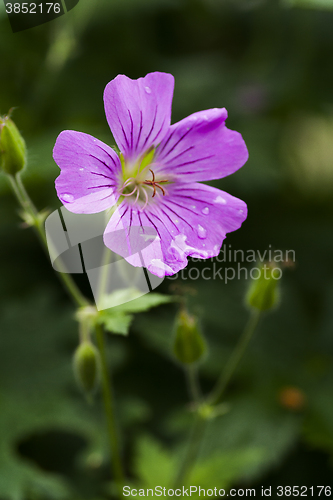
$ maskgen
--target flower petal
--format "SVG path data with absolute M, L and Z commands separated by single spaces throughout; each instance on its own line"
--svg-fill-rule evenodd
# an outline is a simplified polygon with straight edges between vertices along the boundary
M 155 72 L 137 80 L 133 80 L 123 75 L 119 75 L 106 86 L 104 93 L 104 101 L 106 117 L 111 130 L 119 148 L 127 159 L 135 158 L 151 147 L 160 143 L 169 128 L 171 119 L 171 108 L 174 85 L 174 79 L 172 75 L 164 73 Z
M 55 182 L 58 196 L 68 210 L 75 213 L 90 214 L 100 212 L 114 205 L 119 197 L 116 191 L 118 177 L 122 168 L 117 154 L 109 146 L 87 134 L 74 131 L 63 131 L 58 137 L 53 152 L 53 156 L 55 161 L 61 169 L 61 173 Z
M 186 182 L 201 181 L 216 179 L 230 175 L 244 165 L 248 158 L 248 151 L 240 133 L 229 129 L 224 125 L 227 117 L 227 112 L 224 107 L 220 109 L 216 108 L 195 113 L 171 126 L 168 133 L 156 150 L 155 158 L 154 171 L 176 176 L 186 176 Z
M 247 208 L 245 203 L 227 193 L 212 187 L 195 183 L 184 184 L 176 183 L 168 187 L 168 192 L 166 196 L 160 196 L 156 202 L 150 203 L 142 213 L 124 201 L 113 215 L 104 234 L 104 241 L 107 246 L 124 257 L 130 263 L 135 266 L 142 266 L 142 257 L 145 265 L 150 272 L 160 277 L 167 275 L 172 275 L 187 266 L 187 256 L 205 259 L 213 257 L 219 254 L 222 243 L 227 233 L 238 229 L 247 216 Z M 114 237 L 114 231 L 131 226 L 136 226 L 153 229 L 157 235 L 156 242 L 142 252 L 142 256 L 135 254 L 130 255 L 124 251 Z

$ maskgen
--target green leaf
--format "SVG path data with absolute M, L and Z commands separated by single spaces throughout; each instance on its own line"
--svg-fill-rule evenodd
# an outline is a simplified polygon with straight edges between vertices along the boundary
M 230 450 L 219 453 L 219 452 L 210 457 L 198 462 L 190 476 L 184 483 L 184 488 L 189 488 L 189 486 L 200 486 L 207 489 L 213 486 L 226 489 L 245 475 L 246 470 L 263 459 L 264 450 L 255 448 L 243 448 L 245 449 Z M 134 465 L 135 473 L 138 478 L 137 488 L 154 488 L 160 484 L 167 488 L 172 488 L 183 454 L 167 449 L 154 439 L 146 436 L 139 439 Z M 196 494 L 192 494 L 191 498 L 199 498 Z
M 130 303 L 125 303 L 117 307 L 116 310 L 118 310 L 135 313 L 140 312 L 144 312 L 149 310 L 154 307 L 172 302 L 178 299 L 172 296 L 163 295 L 156 293 L 150 293 L 137 298 Z
M 105 309 L 110 308 L 114 308 L 114 311 L 119 312 L 134 313 L 147 311 L 153 307 L 177 300 L 173 297 L 156 293 L 149 293 L 142 295 L 141 291 L 134 288 L 127 288 L 118 290 L 104 297 L 103 305 Z
M 146 436 L 141 438 L 138 443 L 134 466 L 136 474 L 142 486 L 143 485 L 147 488 L 153 488 L 158 485 L 166 486 L 171 484 L 175 474 L 178 461 L 176 455 L 167 450 L 161 444 L 151 437 Z
M 194 469 L 189 479 L 189 485 L 199 486 L 206 489 L 212 488 L 212 486 L 223 489 L 227 489 L 240 480 L 245 476 L 248 469 L 259 463 L 263 460 L 265 454 L 263 448 L 246 448 L 236 450 L 220 452 L 205 460 L 198 463 Z M 199 498 L 198 494 L 196 497 Z
M 106 294 L 102 297 L 101 304 L 100 308 L 104 310 L 121 306 L 125 303 L 132 301 L 140 296 L 142 292 L 135 288 L 125 288 L 117 290 L 110 294 Z
M 144 312 L 154 307 L 174 301 L 176 299 L 170 296 L 154 293 L 149 293 L 144 295 L 138 290 L 134 288 L 123 289 L 117 290 L 111 294 L 105 296 L 102 304 L 105 309 L 100 311 L 97 321 L 104 326 L 106 330 L 112 333 L 126 335 L 128 334 L 130 325 L 133 320 L 133 313 Z
M 219 419 L 214 420 L 208 430 L 207 439 L 203 453 L 208 455 L 219 450 L 233 450 L 243 448 L 264 450 L 260 460 L 252 464 L 247 470 L 247 476 L 256 477 L 258 473 L 262 473 L 270 467 L 278 465 L 286 455 L 299 437 L 300 429 L 300 422 L 297 415 L 277 411 L 275 402 L 263 401 L 263 394 L 256 401 L 254 393 L 250 396 L 243 395 L 230 402 L 231 406 L 230 412 Z
M 103 325 L 105 329 L 111 333 L 125 335 L 127 335 L 129 331 L 130 325 L 133 319 L 133 316 L 128 314 L 122 313 L 118 313 L 110 310 L 108 311 L 103 311 L 99 314 L 98 318 L 98 322 Z
M 250 480 L 255 479 L 272 467 L 280 464 L 300 436 L 301 422 L 297 415 L 279 411 L 273 396 L 273 401 L 265 401 L 264 393 L 259 397 L 254 392 L 250 395 L 244 394 L 227 401 L 230 405 L 230 410 L 225 414 L 210 421 L 206 428 L 205 437 L 201 450 L 201 460 L 204 464 L 213 457 L 219 456 L 221 461 L 226 455 L 232 461 L 247 464 L 243 469 L 240 464 L 237 471 L 233 477 L 232 467 L 225 477 L 226 484 L 245 478 Z M 168 430 L 179 435 L 184 433 L 192 424 L 193 415 L 183 413 L 174 414 L 174 419 L 166 422 Z M 268 396 L 272 397 L 271 389 Z M 246 460 L 252 456 L 253 460 Z M 221 488 L 225 487 L 221 482 Z

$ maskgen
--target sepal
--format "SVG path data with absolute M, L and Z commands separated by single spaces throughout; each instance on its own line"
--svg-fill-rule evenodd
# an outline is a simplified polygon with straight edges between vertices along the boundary
M 200 360 L 205 354 L 207 349 L 205 340 L 200 330 L 197 318 L 191 315 L 184 309 L 182 309 L 176 319 L 176 328 L 173 348 L 173 352 L 178 361 L 184 364 L 191 364 Z
M 15 124 L 10 117 L 10 114 L 0 118 L 0 167 L 2 171 L 8 175 L 15 175 L 25 167 L 26 161 L 26 147 L 25 142 Z

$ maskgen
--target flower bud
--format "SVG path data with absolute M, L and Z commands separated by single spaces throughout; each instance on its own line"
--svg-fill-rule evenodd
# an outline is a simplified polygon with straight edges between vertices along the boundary
M 261 265 L 258 269 L 260 272 L 257 278 L 253 279 L 247 294 L 246 301 L 249 306 L 253 308 L 258 309 L 261 311 L 265 311 L 270 309 L 277 305 L 279 300 L 279 291 L 278 282 L 282 275 L 282 271 L 279 267 L 275 267 L 270 263 L 266 263 Z
M 100 377 L 100 357 L 97 349 L 90 341 L 84 340 L 78 347 L 75 352 L 73 362 L 74 371 L 76 379 L 79 385 L 85 393 L 90 394 L 97 388 Z
M 14 123 L 9 116 L 0 117 L 0 167 L 3 172 L 10 175 L 14 175 L 24 168 L 26 161 L 26 148 L 24 140 Z
M 206 344 L 204 339 L 200 332 L 197 319 L 189 314 L 186 310 L 182 310 L 179 314 L 176 320 L 176 331 L 173 348 L 174 355 L 181 363 L 190 364 L 200 360 L 206 351 Z

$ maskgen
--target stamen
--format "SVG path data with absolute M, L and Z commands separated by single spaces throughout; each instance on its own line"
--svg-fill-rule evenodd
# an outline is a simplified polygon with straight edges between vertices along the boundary
M 136 198 L 134 204 L 136 204 L 139 198 L 140 192 L 140 186 L 138 186 Z
M 132 182 L 135 182 L 135 179 L 132 177 L 130 177 L 130 178 L 126 180 L 122 187 L 122 189 L 127 186 Z
M 147 205 L 149 200 L 148 195 L 145 189 L 143 189 L 144 194 L 146 199 L 146 201 L 143 207 L 142 208 L 143 211 L 145 209 Z
M 121 189 L 122 196 L 130 196 L 134 194 L 138 187 L 135 182 L 135 179 L 132 177 L 131 177 L 125 181 Z M 129 193 L 125 193 L 123 192 L 125 188 L 129 186 L 129 185 L 134 182 L 135 185 L 133 191 Z
M 130 196 L 134 194 L 138 188 L 138 186 L 135 186 L 134 190 L 132 192 L 128 193 L 122 193 L 122 196 L 126 196 L 126 197 Z

